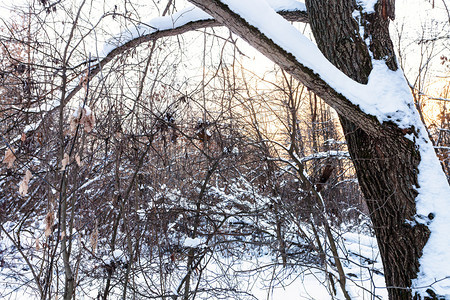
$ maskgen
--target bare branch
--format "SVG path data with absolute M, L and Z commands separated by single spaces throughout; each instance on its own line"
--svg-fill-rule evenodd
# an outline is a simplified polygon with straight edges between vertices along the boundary
M 238 35 L 263 54 L 276 63 L 308 88 L 313 91 L 340 114 L 344 116 L 362 128 L 367 132 L 377 136 L 380 131 L 380 124 L 377 119 L 361 111 L 358 106 L 353 104 L 345 97 L 334 89 L 317 74 L 312 70 L 297 60 L 292 54 L 285 51 L 282 47 L 266 36 L 257 28 L 251 25 L 240 15 L 232 11 L 229 7 L 218 0 L 207 1 L 205 0 L 190 0 L 190 2 L 196 5 L 211 15 L 218 21 L 226 25 L 231 31 Z
M 110 52 L 94 66 L 90 72 L 90 79 L 96 76 L 104 66 L 114 59 L 114 58 L 130 49 L 134 48 L 146 42 L 157 40 L 161 38 L 179 35 L 188 32 L 200 29 L 221 26 L 223 24 L 213 19 L 202 19 L 174 28 L 156 31 L 133 39 L 119 46 Z M 306 11 L 291 11 L 284 10 L 277 12 L 287 20 L 293 22 L 308 22 L 308 17 Z M 82 83 L 79 83 L 68 95 L 64 101 L 64 105 L 72 99 L 79 91 L 82 87 Z

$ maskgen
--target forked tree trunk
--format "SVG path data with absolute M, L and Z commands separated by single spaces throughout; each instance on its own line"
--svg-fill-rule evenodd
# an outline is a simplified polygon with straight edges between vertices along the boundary
M 413 220 L 416 213 L 415 199 L 417 192 L 414 188 L 418 186 L 417 178 L 420 155 L 414 143 L 405 137 L 405 133 L 413 133 L 414 129 L 403 131 L 393 123 L 384 123 L 380 134 L 373 136 L 340 115 L 341 122 L 363 194 L 366 199 L 383 262 L 385 277 L 390 299 L 411 299 L 411 280 L 415 278 L 419 269 L 419 258 L 429 235 L 429 229 L 423 225 L 410 226 L 404 220 Z M 359 25 L 352 15 L 356 7 L 354 0 L 306 0 L 311 27 L 320 50 L 332 63 L 351 78 L 361 83 L 367 83 L 371 68 L 371 60 L 367 46 L 359 34 Z M 389 22 L 385 7 L 377 4 L 375 13 L 363 16 L 361 23 L 370 42 L 370 47 L 375 59 L 388 58 L 386 62 L 391 71 L 398 68 L 388 29 Z

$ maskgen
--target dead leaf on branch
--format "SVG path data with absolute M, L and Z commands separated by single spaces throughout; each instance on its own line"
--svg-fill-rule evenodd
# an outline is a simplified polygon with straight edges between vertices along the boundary
M 53 226 L 55 220 L 54 213 L 55 212 L 51 211 L 47 213 L 45 220 L 46 229 L 45 230 L 45 237 L 47 238 L 52 234 L 52 230 Z
M 64 171 L 66 167 L 69 163 L 69 155 L 66 153 L 64 153 L 64 157 L 62 161 L 61 160 L 62 168 L 61 166 L 61 171 Z
M 79 123 L 79 118 L 74 116 L 71 116 L 70 119 L 70 131 L 73 135 L 74 134 Z
M 19 186 L 19 194 L 22 196 L 26 196 L 28 192 L 28 183 L 24 181 L 22 181 Z
M 75 160 L 78 166 L 81 167 L 82 165 L 80 157 L 78 153 L 75 155 Z
M 80 82 L 85 91 L 87 92 L 87 86 L 89 78 L 89 69 L 86 69 L 85 74 L 81 77 Z
M 83 125 L 85 132 L 87 132 L 88 133 L 92 131 L 95 125 L 95 117 L 90 108 L 86 106 L 84 108 L 80 107 L 77 110 L 71 117 L 70 120 L 70 129 L 72 133 L 75 133 L 76 129 L 78 125 Z
M 98 238 L 98 222 L 96 219 L 95 226 L 95 227 L 92 233 L 91 232 L 90 241 L 92 249 L 92 250 L 95 254 L 96 248 L 97 250 Z
M 84 130 L 88 133 L 92 131 L 95 125 L 95 118 L 93 113 L 92 112 L 88 115 L 87 115 L 83 118 L 82 119 L 82 123 L 84 126 Z
M 27 170 L 24 177 L 19 186 L 19 194 L 22 196 L 26 196 L 28 191 L 29 183 L 30 180 L 32 176 L 32 174 L 27 168 Z
M 15 150 L 13 149 L 8 149 L 5 153 L 4 160 L 3 158 L 3 163 L 9 165 L 6 167 L 11 168 L 12 168 L 13 165 L 15 160 L 16 160 L 16 156 L 14 154 Z

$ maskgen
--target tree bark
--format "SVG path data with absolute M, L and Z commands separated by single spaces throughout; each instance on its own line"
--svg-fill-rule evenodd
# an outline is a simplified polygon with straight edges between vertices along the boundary
M 429 236 L 429 229 L 424 225 L 411 226 L 404 221 L 413 219 L 416 213 L 415 200 L 418 192 L 413 188 L 418 186 L 417 178 L 420 155 L 414 143 L 404 137 L 405 133 L 393 123 L 382 123 L 381 136 L 374 136 L 347 119 L 344 115 L 340 115 L 340 119 L 362 191 L 366 199 L 383 262 L 385 277 L 390 299 L 411 299 L 411 280 L 415 278 L 419 269 L 419 259 L 422 254 L 422 250 Z M 389 21 L 384 15 L 383 7 L 377 4 L 375 13 L 368 15 L 362 15 L 361 21 L 365 31 L 365 38 L 369 38 L 369 49 L 359 34 L 359 23 L 351 16 L 357 7 L 353 0 L 335 0 L 332 5 L 328 0 L 306 0 L 312 30 L 320 50 L 333 64 L 351 78 L 361 83 L 367 83 L 371 68 L 371 59 L 368 50 L 372 52 L 375 59 L 387 58 L 386 63 L 391 70 L 398 70 L 393 48 L 388 29 Z

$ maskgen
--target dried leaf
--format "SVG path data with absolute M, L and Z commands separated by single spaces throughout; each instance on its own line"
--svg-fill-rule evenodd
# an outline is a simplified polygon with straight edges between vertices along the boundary
M 84 126 L 84 130 L 88 133 L 93 130 L 93 129 L 95 125 L 95 118 L 93 113 L 92 112 L 88 115 L 87 116 L 85 112 L 81 122 Z
M 43 145 L 43 136 L 41 132 L 38 132 L 38 133 L 36 138 L 38 142 L 42 147 Z
M 32 176 L 32 173 L 27 168 L 27 170 L 24 177 L 21 182 L 19 186 L 19 194 L 22 196 L 26 196 L 28 192 L 29 182 Z
M 85 106 L 87 107 L 81 108 L 83 107 L 79 107 L 70 118 L 70 130 L 71 130 L 73 134 L 76 130 L 76 129 L 79 124 L 83 125 L 84 127 L 85 132 L 89 133 L 94 128 L 95 124 L 95 117 L 89 107 Z
M 22 133 L 21 137 L 21 141 L 24 142 L 25 142 L 26 138 L 26 134 L 24 133 Z
M 51 211 L 47 213 L 45 220 L 46 229 L 45 230 L 45 237 L 47 238 L 51 235 L 52 231 L 53 223 L 54 225 L 54 220 L 55 220 L 53 211 Z
M 27 182 L 23 180 L 22 180 L 19 186 L 19 194 L 22 196 L 26 196 L 28 192 L 28 182 Z
M 8 149 L 5 153 L 4 160 L 3 158 L 3 163 L 8 165 L 8 168 L 12 168 L 13 165 L 15 160 L 16 160 L 16 156 L 14 154 L 15 150 L 13 149 Z
M 83 88 L 84 88 L 86 92 L 87 90 L 87 86 L 89 79 L 89 69 L 86 69 L 86 70 L 85 74 L 81 77 L 80 82 L 81 83 Z
M 91 232 L 90 241 L 92 249 L 92 250 L 95 254 L 96 248 L 97 250 L 98 238 L 98 223 L 96 219 L 95 226 L 95 227 L 92 233 Z
M 64 153 L 64 157 L 62 161 L 61 160 L 62 168 L 61 166 L 61 171 L 64 171 L 66 167 L 69 163 L 69 155 L 66 153 Z
M 29 181 L 32 177 L 32 174 L 30 170 L 28 168 L 25 174 L 24 181 L 25 179 L 28 183 Z
M 38 252 L 40 249 L 40 245 L 39 240 L 40 239 L 36 238 L 35 243 L 35 247 Z
M 75 155 L 75 160 L 78 166 L 81 167 L 82 165 L 80 157 L 78 153 Z
M 75 133 L 79 120 L 78 117 L 71 116 L 70 119 L 70 130 L 72 134 Z

